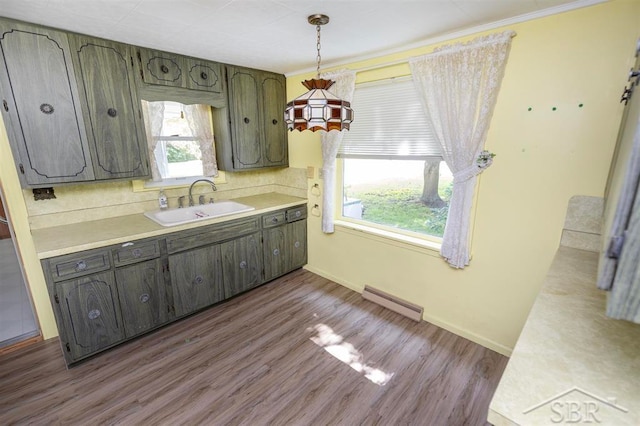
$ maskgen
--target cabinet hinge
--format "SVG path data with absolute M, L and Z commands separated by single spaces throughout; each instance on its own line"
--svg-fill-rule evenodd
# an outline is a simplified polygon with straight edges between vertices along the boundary
M 21 174 L 25 174 L 24 167 L 22 163 L 19 164 L 19 169 L 21 173 Z
M 70 346 L 69 343 L 66 343 L 65 345 L 67 352 L 71 352 Z
M 8 104 L 6 100 L 3 100 L 3 106 L 6 112 L 8 112 L 9 111 L 8 106 Z
M 54 297 L 55 302 L 58 304 L 60 303 L 59 298 L 57 294 L 55 294 Z

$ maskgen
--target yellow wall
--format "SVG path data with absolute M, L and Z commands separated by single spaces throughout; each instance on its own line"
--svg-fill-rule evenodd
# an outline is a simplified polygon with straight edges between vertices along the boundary
M 486 144 L 487 149 L 497 154 L 493 166 L 480 176 L 476 202 L 471 264 L 464 270 L 451 269 L 436 253 L 391 242 L 339 227 L 333 235 L 321 234 L 320 219 L 312 216 L 309 221 L 309 269 L 356 290 L 368 284 L 423 306 L 425 319 L 502 353 L 509 354 L 517 339 L 558 245 L 568 200 L 573 195 L 603 196 L 607 175 L 622 111 L 619 99 L 632 63 L 635 44 L 640 32 L 640 1 L 620 0 L 505 27 L 517 31 Z M 319 134 L 290 134 L 290 160 L 293 167 L 322 166 Z M 435 46 L 427 46 L 407 52 L 348 65 L 352 70 L 431 52 Z M 393 74 L 406 74 L 409 68 L 403 65 L 357 75 L 360 82 Z M 299 82 L 312 74 L 288 77 L 288 100 L 305 92 Z M 310 204 L 320 204 L 320 199 L 310 194 Z M 309 183 L 321 183 L 317 177 Z

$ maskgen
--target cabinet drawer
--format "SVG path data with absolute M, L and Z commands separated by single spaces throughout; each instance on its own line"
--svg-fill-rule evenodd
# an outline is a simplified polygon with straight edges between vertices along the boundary
M 281 211 L 273 213 L 267 214 L 263 216 L 262 223 L 264 228 L 268 228 L 281 225 L 286 223 L 286 216 L 284 211 Z
M 219 63 L 201 60 L 193 58 L 186 58 L 185 62 L 187 75 L 187 88 L 218 93 L 222 92 L 222 84 L 223 84 L 221 68 Z
M 149 241 L 145 242 L 129 242 L 122 244 L 121 248 L 113 249 L 113 254 L 114 264 L 117 266 L 128 264 L 144 260 L 152 259 L 160 256 L 160 250 L 158 241 Z
M 184 233 L 178 234 L 174 237 L 170 236 L 167 239 L 167 250 L 169 254 L 188 249 L 224 241 L 230 239 L 254 232 L 260 229 L 258 218 L 253 218 L 237 222 L 223 223 L 210 226 L 203 228 L 196 233 L 185 235 Z
M 286 216 L 287 222 L 293 222 L 299 220 L 305 219 L 307 216 L 307 207 L 305 204 L 304 206 L 300 206 L 290 209 L 286 211 Z
M 109 269 L 111 265 L 109 254 L 107 250 L 103 251 L 90 251 L 82 253 L 77 253 L 58 257 L 48 260 L 49 266 L 49 270 L 54 281 L 59 281 L 73 278 Z

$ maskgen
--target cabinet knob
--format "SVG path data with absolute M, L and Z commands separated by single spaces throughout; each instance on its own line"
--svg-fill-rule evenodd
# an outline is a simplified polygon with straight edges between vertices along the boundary
M 297 241 L 294 243 L 294 247 L 296 248 L 300 248 L 301 245 L 299 241 Z
M 134 258 L 138 258 L 142 256 L 142 250 L 140 248 L 136 248 L 132 250 L 131 253 Z
M 204 278 L 201 276 L 199 275 L 195 277 L 193 281 L 194 284 L 202 284 L 204 282 Z
M 117 113 L 117 110 L 113 108 L 109 108 L 107 111 L 108 116 L 113 117 L 111 118 L 116 117 Z
M 150 295 L 146 293 L 140 295 L 139 299 L 142 304 L 147 303 L 150 299 Z
M 301 216 L 301 213 L 302 215 L 301 211 L 296 211 L 295 215 L 297 219 L 298 218 Z
M 278 221 L 279 221 L 277 217 L 273 217 L 275 218 L 272 218 L 271 222 L 274 223 L 278 223 Z
M 245 125 L 246 124 L 250 123 L 250 119 L 247 117 L 245 117 L 243 121 L 244 121 Z
M 206 80 L 208 79 L 208 74 L 204 71 L 200 73 L 200 75 L 201 79 Z
M 279 248 L 278 250 L 277 248 L 273 250 L 273 254 L 274 256 L 278 256 L 280 253 Z
M 76 263 L 76 265 L 75 270 L 79 272 L 80 271 L 84 271 L 87 267 L 87 265 L 85 261 L 83 260 L 81 260 Z
M 167 74 L 169 72 L 169 68 L 165 65 L 161 65 L 160 69 L 162 73 Z
M 278 124 L 278 120 L 277 119 L 273 119 L 272 122 L 273 125 L 277 125 Z
M 245 269 L 247 266 L 247 262 L 243 260 L 244 261 L 241 261 L 239 265 L 240 269 Z
M 96 309 L 94 309 L 88 312 L 88 317 L 90 320 L 94 320 L 100 317 L 101 315 L 101 314 L 100 310 Z
M 44 103 L 40 105 L 40 108 L 41 112 L 48 115 L 53 113 L 54 112 L 54 108 L 51 104 L 45 103 Z

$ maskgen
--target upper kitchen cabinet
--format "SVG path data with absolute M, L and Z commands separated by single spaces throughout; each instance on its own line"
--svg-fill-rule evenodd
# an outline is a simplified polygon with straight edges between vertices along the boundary
M 70 35 L 69 40 L 76 72 L 92 157 L 96 179 L 133 178 L 147 177 L 149 173 L 147 147 L 138 98 L 136 91 L 131 51 L 129 46 L 79 35 Z
M 72 60 L 66 33 L 7 20 L 0 18 L 0 47 L 3 55 L 0 61 L 0 86 L 2 98 L 2 112 L 22 184 L 26 186 L 48 186 L 52 184 L 94 180 L 94 173 L 85 128 Z
M 216 147 L 219 169 L 233 171 L 288 165 L 288 148 L 286 124 L 283 119 L 283 113 L 286 106 L 286 85 L 284 76 L 269 72 L 231 66 L 226 66 L 228 101 L 228 107 L 214 110 L 214 130 L 216 138 Z
M 171 53 L 142 48 L 137 48 L 137 60 L 143 98 L 149 98 L 146 100 L 174 100 L 185 103 L 208 103 L 216 107 L 225 104 L 224 81 L 221 64 L 214 62 Z
M 133 62 L 129 47 L 117 43 L 66 33 L 51 29 L 0 18 L 0 45 L 2 52 L 0 63 L 0 87 L 2 91 L 3 115 L 22 185 L 28 187 L 43 187 L 61 184 L 113 179 L 149 177 L 149 171 L 146 141 L 134 79 Z

